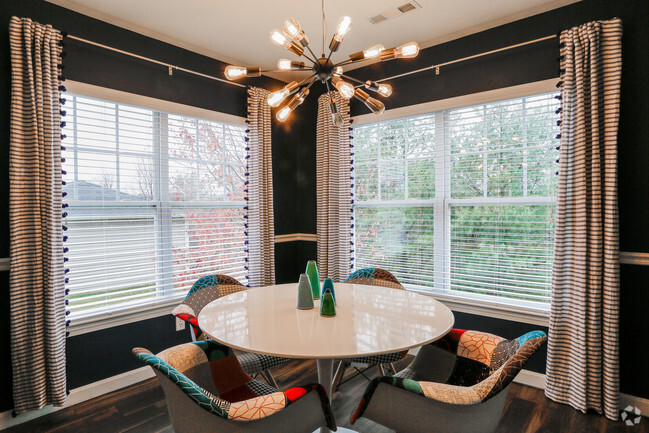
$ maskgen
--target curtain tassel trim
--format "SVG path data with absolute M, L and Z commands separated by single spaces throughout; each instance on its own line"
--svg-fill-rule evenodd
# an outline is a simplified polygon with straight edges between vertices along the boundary
M 59 55 L 59 61 L 56 65 L 60 72 L 58 77 L 59 83 L 59 93 L 58 99 L 59 105 L 59 110 L 61 119 L 67 116 L 67 112 L 64 107 L 68 99 L 61 95 L 67 91 L 66 87 L 62 83 L 66 81 L 64 74 L 65 66 L 62 62 L 66 55 L 64 49 L 66 44 L 65 43 L 68 33 L 65 31 L 61 31 L 61 40 L 57 43 L 62 49 Z M 64 303 L 66 307 L 65 315 L 67 318 L 70 314 L 68 296 L 71 290 L 66 287 L 70 281 L 67 275 L 71 270 L 68 268 L 64 268 L 64 294 L 65 296 Z M 68 137 L 65 133 L 66 122 L 62 120 L 60 124 L 61 133 L 60 134 L 61 144 L 60 148 L 62 152 L 66 151 L 67 147 L 63 145 L 63 141 Z M 62 228 L 64 232 L 68 229 L 67 224 L 67 220 L 69 213 L 65 210 L 69 205 L 63 201 L 62 206 L 63 211 L 61 215 L 63 223 Z M 69 259 L 66 255 L 69 251 L 68 247 L 64 245 L 63 250 L 64 255 L 63 260 L 64 265 L 68 265 Z M 67 197 L 68 193 L 65 189 L 67 182 L 64 180 L 61 181 L 63 187 L 62 196 L 63 198 Z M 68 242 L 68 236 L 65 234 L 62 238 L 63 243 Z M 67 175 L 67 171 L 61 168 L 61 176 Z M 66 394 L 69 395 L 69 386 L 66 382 Z M 66 329 L 70 324 L 70 320 L 65 321 Z M 61 160 L 62 165 L 67 161 L 63 156 Z M 65 336 L 69 338 L 70 332 L 66 331 Z

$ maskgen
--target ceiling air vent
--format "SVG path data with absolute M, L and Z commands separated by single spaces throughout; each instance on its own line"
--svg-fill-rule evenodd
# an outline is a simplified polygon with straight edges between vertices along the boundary
M 385 21 L 389 19 L 395 18 L 409 12 L 413 11 L 422 7 L 422 6 L 415 1 L 412 0 L 402 5 L 391 9 L 384 12 L 369 19 L 370 23 L 375 24 Z

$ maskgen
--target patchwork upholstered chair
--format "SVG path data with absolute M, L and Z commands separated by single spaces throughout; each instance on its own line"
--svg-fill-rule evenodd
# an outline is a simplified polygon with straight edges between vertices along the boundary
M 192 341 L 199 341 L 212 338 L 200 328 L 197 318 L 204 307 L 210 302 L 223 296 L 241 291 L 247 288 L 231 276 L 217 274 L 202 277 L 194 283 L 182 303 L 173 309 L 172 314 L 184 321 L 189 325 Z M 277 388 L 277 385 L 269 369 L 286 363 L 291 360 L 286 358 L 250 353 L 238 354 L 237 357 L 245 372 L 254 377 L 259 374 L 265 377 L 268 383 Z
M 432 345 L 423 346 L 411 365 L 396 375 L 376 378 L 368 386 L 350 421 L 353 425 L 361 416 L 399 432 L 494 432 L 502 414 L 510 383 L 531 357 L 546 341 L 546 334 L 541 331 L 534 331 L 512 340 L 481 332 L 453 329 L 446 337 Z
M 381 376 L 385 375 L 384 364 L 388 367 L 394 375 L 396 372 L 393 363 L 402 359 L 408 351 L 362 357 L 348 358 L 341 359 L 338 365 L 334 376 L 333 385 L 334 390 L 339 386 L 346 369 L 350 364 L 363 364 L 369 367 L 376 365 Z M 352 273 L 344 282 L 346 283 L 370 285 L 387 287 L 404 290 L 404 288 L 393 274 L 386 270 L 378 268 L 363 268 Z
M 165 350 L 156 355 L 143 348 L 133 348 L 134 355 L 146 364 L 152 367 L 163 389 L 173 429 L 177 433 L 236 432 L 311 432 L 324 425 L 335 431 L 336 425 L 325 390 L 321 385 L 316 384 L 294 387 L 282 392 L 252 378 L 245 373 L 230 348 L 210 340 L 205 340 L 179 345 Z

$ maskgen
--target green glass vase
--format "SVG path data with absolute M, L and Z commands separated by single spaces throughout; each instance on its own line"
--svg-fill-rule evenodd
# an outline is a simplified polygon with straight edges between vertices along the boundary
M 336 316 L 336 309 L 333 296 L 330 290 L 326 290 L 323 294 L 320 306 L 320 315 L 324 317 L 332 317 Z
M 322 290 L 323 294 L 326 290 L 330 291 L 332 295 L 334 300 L 334 303 L 337 307 L 337 302 L 333 281 L 331 278 L 325 278 L 322 286 Z
M 308 275 L 311 286 L 312 294 L 314 300 L 320 299 L 320 286 L 319 275 L 317 265 L 315 260 L 310 260 L 307 264 L 305 273 Z

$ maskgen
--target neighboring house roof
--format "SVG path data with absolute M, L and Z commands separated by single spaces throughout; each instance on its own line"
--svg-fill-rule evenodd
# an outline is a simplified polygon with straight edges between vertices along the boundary
M 70 200 L 91 201 L 147 201 L 145 197 L 119 192 L 115 189 L 105 187 L 86 181 L 81 180 L 77 181 L 68 182 L 64 189 L 68 194 L 67 198 Z

